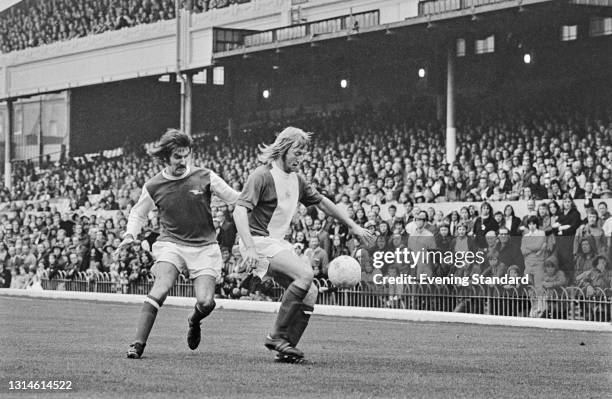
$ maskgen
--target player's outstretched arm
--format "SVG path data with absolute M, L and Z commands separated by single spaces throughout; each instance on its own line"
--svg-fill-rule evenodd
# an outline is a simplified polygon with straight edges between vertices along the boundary
M 357 225 L 348 215 L 348 214 L 327 198 L 323 197 L 317 207 L 327 214 L 335 218 L 343 223 L 348 226 L 352 234 L 356 236 L 363 241 L 370 241 L 374 239 L 374 237 L 371 232 Z
M 139 199 L 132 209 L 128 217 L 128 222 L 126 227 L 126 231 L 121 242 L 115 252 L 118 254 L 122 248 L 131 244 L 138 235 L 142 229 L 142 227 L 146 225 L 148 221 L 148 215 L 151 210 L 155 209 L 156 205 L 145 187 L 143 187 L 140 198 Z
M 246 266 L 250 269 L 256 266 L 258 261 L 258 257 L 250 230 L 249 226 L 247 208 L 241 205 L 236 205 L 233 216 L 238 234 L 240 238 L 246 247 L 247 251 L 244 259 Z

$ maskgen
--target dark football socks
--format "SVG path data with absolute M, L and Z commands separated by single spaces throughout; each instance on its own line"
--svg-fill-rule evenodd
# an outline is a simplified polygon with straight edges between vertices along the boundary
M 288 330 L 288 340 L 290 344 L 294 347 L 296 347 L 300 340 L 305 330 L 308 325 L 311 315 L 314 309 L 313 307 L 308 305 L 302 304 L 298 312 Z
M 287 289 L 283 297 L 274 326 L 272 334 L 272 338 L 281 338 L 289 340 L 288 334 L 289 328 L 297 315 L 301 311 L 302 301 L 308 292 L 308 291 L 301 288 L 292 283 Z
M 198 303 L 195 304 L 194 310 L 191 316 L 190 317 L 191 322 L 194 323 L 198 324 L 201 320 L 205 318 L 215 309 L 216 305 L 215 301 L 213 299 L 210 304 L 211 305 L 206 306 L 202 306 Z
M 152 296 L 148 295 L 145 301 L 141 310 L 140 320 L 139 321 L 135 341 L 144 344 L 146 343 L 151 330 L 155 321 L 158 310 L 160 309 L 163 303 L 163 300 L 160 300 Z

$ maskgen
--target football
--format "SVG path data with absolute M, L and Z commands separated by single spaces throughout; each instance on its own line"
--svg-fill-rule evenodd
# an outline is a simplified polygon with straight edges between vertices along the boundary
M 355 259 L 346 255 L 342 255 L 332 260 L 329 265 L 328 272 L 329 281 L 331 281 L 334 286 L 341 288 L 352 288 L 360 282 L 361 276 L 361 268 L 359 262 Z

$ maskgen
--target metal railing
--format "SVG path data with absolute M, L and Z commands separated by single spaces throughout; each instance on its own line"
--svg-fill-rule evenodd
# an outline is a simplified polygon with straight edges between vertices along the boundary
M 412 285 L 403 287 L 398 294 L 396 287 L 392 290 L 387 287 L 361 283 L 353 289 L 337 290 L 327 282 L 317 281 L 320 291 L 318 303 L 331 305 L 388 308 L 467 313 L 506 316 L 610 322 L 612 313 L 612 290 L 593 289 L 588 295 L 586 291 L 578 287 L 567 287 L 552 289 L 536 289 L 532 286 L 517 287 L 513 286 L 485 286 L 475 285 L 464 287 L 449 285 Z
M 469 9 L 492 4 L 499 3 L 506 3 L 512 1 L 519 5 L 516 0 L 425 0 L 418 3 L 418 15 L 421 16 L 465 9 Z
M 588 292 L 578 287 L 569 287 L 536 290 L 533 286 L 486 286 L 474 285 L 465 287 L 450 285 L 407 285 L 399 289 L 395 287 L 391 289 L 380 285 L 361 283 L 352 289 L 338 289 L 325 279 L 316 279 L 315 283 L 319 290 L 318 304 L 378 308 L 392 308 L 508 316 L 610 322 L 612 318 L 612 289 L 604 290 L 596 288 Z M 50 280 L 45 272 L 40 280 L 44 290 L 56 290 L 147 295 L 155 280 L 150 275 L 131 282 L 127 277 L 101 273 L 89 274 L 85 272 L 79 272 L 69 278 L 65 271 L 60 271 Z M 170 293 L 171 296 L 194 297 L 193 285 L 190 280 L 180 275 Z M 274 283 L 269 296 L 273 300 L 280 300 L 284 291 L 282 287 Z
M 571 0 L 569 1 L 571 4 L 582 5 L 591 6 L 608 7 L 612 7 L 612 0 Z
M 244 47 L 254 47 L 288 40 L 292 40 L 311 36 L 348 30 L 359 30 L 359 29 L 378 25 L 380 17 L 378 9 L 371 11 L 336 17 L 328 19 L 300 24 L 244 35 Z

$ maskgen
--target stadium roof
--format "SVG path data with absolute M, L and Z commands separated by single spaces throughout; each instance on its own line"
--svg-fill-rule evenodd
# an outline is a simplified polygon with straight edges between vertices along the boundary
M 460 37 L 466 34 L 483 37 L 495 30 L 509 32 L 517 32 L 529 30 L 541 30 L 546 27 L 558 27 L 564 22 L 585 20 L 594 15 L 612 16 L 612 0 L 531 0 L 503 1 L 499 0 L 476 8 L 450 10 L 431 14 L 421 15 L 398 22 L 362 28 L 358 33 L 342 30 L 316 35 L 307 35 L 288 40 L 272 41 L 252 46 L 238 45 L 234 49 L 214 51 L 215 63 L 225 62 L 231 59 L 247 58 L 244 54 L 274 52 L 281 48 L 323 45 L 329 47 L 332 42 L 342 42 L 346 40 L 359 39 L 362 44 L 374 49 L 381 48 L 381 32 L 388 42 L 393 37 L 400 37 L 401 46 L 413 49 L 413 54 L 423 53 L 424 49 L 430 49 L 434 46 L 446 42 L 453 37 Z M 340 51 L 348 46 L 338 45 L 334 51 Z M 255 32 L 260 35 L 266 32 Z
M 18 3 L 23 0 L 0 0 L 0 12 L 5 10 L 5 9 L 9 8 L 15 4 Z

